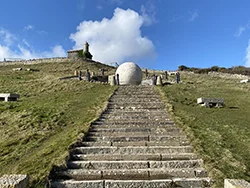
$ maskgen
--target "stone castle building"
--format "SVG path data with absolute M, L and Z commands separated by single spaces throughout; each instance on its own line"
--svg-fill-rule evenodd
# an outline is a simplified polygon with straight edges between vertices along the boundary
M 83 58 L 92 59 L 93 56 L 92 55 L 89 51 L 89 46 L 88 42 L 85 42 L 83 49 L 75 50 L 70 50 L 66 53 L 68 53 L 68 58 L 72 59 L 76 59 Z

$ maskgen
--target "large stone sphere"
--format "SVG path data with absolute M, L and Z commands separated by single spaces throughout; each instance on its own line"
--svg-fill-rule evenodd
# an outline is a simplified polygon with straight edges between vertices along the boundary
M 115 75 L 119 74 L 119 84 L 122 85 L 140 85 L 142 80 L 142 72 L 139 66 L 136 64 L 132 62 L 126 62 L 122 64 L 117 68 Z

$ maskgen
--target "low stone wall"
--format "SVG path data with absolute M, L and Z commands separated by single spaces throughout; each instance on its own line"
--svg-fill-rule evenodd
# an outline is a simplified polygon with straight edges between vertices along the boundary
M 56 63 L 68 61 L 80 62 L 84 61 L 85 62 L 90 62 L 101 63 L 90 59 L 85 59 L 81 58 L 77 59 L 72 59 L 65 57 L 60 57 L 56 58 L 49 58 L 33 59 L 20 61 L 6 62 L 0 62 L 0 66 L 15 65 L 27 65 L 31 64 L 48 63 Z

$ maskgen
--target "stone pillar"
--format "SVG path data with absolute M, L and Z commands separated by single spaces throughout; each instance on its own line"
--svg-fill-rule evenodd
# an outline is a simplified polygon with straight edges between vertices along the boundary
M 114 86 L 115 84 L 116 86 L 116 80 L 115 75 L 111 75 L 110 77 L 109 75 L 109 81 L 110 85 Z
M 156 86 L 157 85 L 162 86 L 163 85 L 161 76 L 157 76 Z
M 74 76 L 78 76 L 78 71 L 76 69 L 74 72 Z

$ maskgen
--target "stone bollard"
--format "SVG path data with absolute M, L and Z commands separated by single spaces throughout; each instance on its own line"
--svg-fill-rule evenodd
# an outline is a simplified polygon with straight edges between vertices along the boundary
M 224 182 L 224 188 L 250 188 L 250 183 L 247 182 L 247 181 L 239 179 L 225 179 Z
M 29 186 L 29 177 L 26 175 L 17 175 L 13 174 L 15 175 L 3 175 L 0 179 L 0 188 L 28 188 Z
M 78 76 L 78 71 L 76 69 L 74 72 L 74 76 Z
M 156 86 L 157 85 L 162 86 L 163 85 L 161 76 L 157 76 Z
M 116 79 L 114 75 L 111 77 L 110 84 L 112 86 L 116 85 Z

